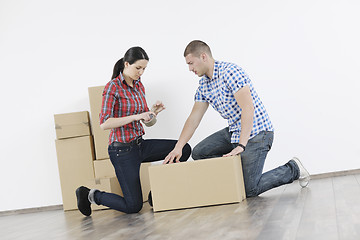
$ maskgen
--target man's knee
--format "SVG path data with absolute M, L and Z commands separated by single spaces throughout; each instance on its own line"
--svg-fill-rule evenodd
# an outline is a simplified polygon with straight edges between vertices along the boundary
M 245 189 L 246 197 L 255 197 L 259 195 L 259 190 L 260 190 L 257 186 L 252 184 L 245 180 L 245 179 L 244 177 L 245 183 Z
M 196 145 L 193 149 L 192 154 L 192 158 L 195 160 L 203 159 L 206 154 L 205 155 L 204 149 L 200 146 L 202 145 L 197 144 L 199 145 Z
M 259 196 L 258 195 L 256 191 L 248 191 L 250 192 L 246 191 L 246 196 L 247 198 Z

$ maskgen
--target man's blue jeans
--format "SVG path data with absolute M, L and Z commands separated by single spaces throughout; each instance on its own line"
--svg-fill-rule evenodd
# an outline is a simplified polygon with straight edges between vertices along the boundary
M 110 145 L 108 148 L 110 159 L 115 169 L 116 175 L 121 187 L 124 197 L 111 193 L 96 191 L 94 195 L 96 204 L 108 206 L 113 209 L 127 213 L 135 213 L 141 211 L 143 204 L 143 200 L 139 174 L 140 166 L 142 162 L 150 162 L 163 160 L 174 147 L 177 142 L 178 141 L 172 140 L 152 139 L 154 140 L 144 140 L 137 144 L 132 144 L 127 146 L 117 147 Z M 191 148 L 189 144 L 186 144 L 183 149 L 182 156 L 179 161 L 186 161 L 190 156 L 191 152 Z
M 241 155 L 242 164 L 245 188 L 247 197 L 251 197 L 256 196 L 266 191 L 279 186 L 290 183 L 299 178 L 299 169 L 296 163 L 292 159 L 284 165 L 262 174 L 264 165 L 267 154 L 271 148 L 273 140 L 274 133 L 269 131 L 262 131 L 258 134 L 249 140 L 246 146 L 246 150 Z M 231 133 L 229 132 L 229 128 L 225 128 L 209 136 L 194 147 L 192 155 L 194 160 L 207 158 L 220 157 L 232 151 L 236 145 L 231 143 Z

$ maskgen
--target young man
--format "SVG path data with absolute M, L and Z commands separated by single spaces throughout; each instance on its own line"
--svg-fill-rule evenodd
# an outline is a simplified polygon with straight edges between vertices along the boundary
M 181 156 L 183 146 L 189 141 L 199 124 L 209 105 L 210 104 L 223 118 L 228 120 L 229 126 L 213 134 L 202 141 L 194 148 L 192 156 L 193 160 L 225 156 L 231 156 L 241 154 L 242 165 L 246 192 L 247 197 L 256 196 L 266 191 L 279 186 L 290 183 L 298 179 L 301 187 L 306 187 L 310 179 L 309 173 L 296 156 L 284 165 L 262 174 L 265 160 L 268 152 L 271 148 L 273 140 L 273 126 L 263 104 L 253 86 L 252 82 L 242 68 L 234 64 L 215 60 L 208 45 L 202 41 L 194 40 L 187 45 L 184 55 L 190 71 L 201 77 L 195 96 L 195 102 L 191 113 L 186 121 L 177 144 L 164 160 L 164 164 L 178 162 Z

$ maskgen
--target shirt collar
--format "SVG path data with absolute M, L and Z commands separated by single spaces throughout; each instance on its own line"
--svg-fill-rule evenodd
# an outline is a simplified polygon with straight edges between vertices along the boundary
M 122 73 L 120 72 L 119 76 L 118 77 L 119 81 L 123 83 L 124 84 L 125 84 L 130 87 L 125 80 L 125 79 Z M 140 82 L 141 78 L 139 78 L 139 79 L 134 81 L 134 86 L 138 84 Z
M 219 64 L 220 62 L 216 60 L 215 60 L 214 64 L 213 75 L 211 79 L 207 76 L 206 75 L 202 76 L 205 78 L 203 79 L 209 82 L 212 80 L 214 80 L 218 78 L 219 72 Z

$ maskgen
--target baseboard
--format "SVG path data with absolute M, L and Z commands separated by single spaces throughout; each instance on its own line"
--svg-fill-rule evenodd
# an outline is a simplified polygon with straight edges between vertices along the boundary
M 0 216 L 12 215 L 19 214 L 33 213 L 46 211 L 59 210 L 63 210 L 63 205 L 55 205 L 51 206 L 39 207 L 33 208 L 21 209 L 5 211 L 0 211 Z
M 360 174 L 360 169 L 355 169 L 353 170 L 347 170 L 335 172 L 324 173 L 322 174 L 317 174 L 311 175 L 311 178 L 314 179 L 319 179 L 335 177 L 341 176 L 352 175 Z

